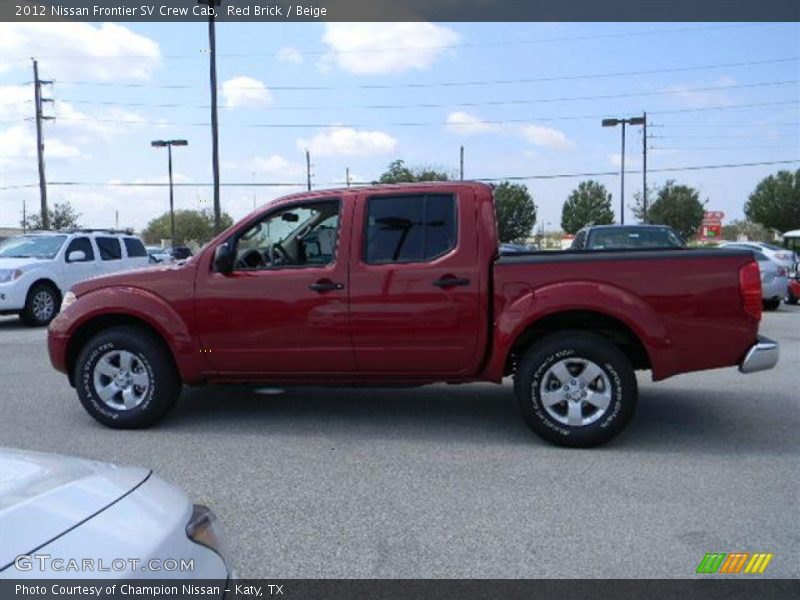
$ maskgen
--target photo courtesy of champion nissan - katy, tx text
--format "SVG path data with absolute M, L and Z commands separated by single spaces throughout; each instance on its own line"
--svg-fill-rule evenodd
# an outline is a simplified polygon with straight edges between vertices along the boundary
M 497 382 L 511 375 L 523 418 L 538 435 L 558 445 L 584 447 L 604 443 L 619 433 L 632 417 L 637 401 L 636 370 L 651 370 L 654 381 L 691 371 L 737 366 L 744 373 L 772 368 L 778 361 L 778 344 L 758 335 L 762 304 L 759 268 L 749 250 L 699 249 L 572 250 L 499 256 L 493 195 L 489 185 L 463 182 L 307 192 L 277 200 L 222 233 L 186 263 L 105 276 L 79 283 L 64 298 L 62 311 L 49 326 L 51 364 L 68 376 L 86 410 L 101 423 L 122 429 L 155 424 L 175 404 L 184 383 L 421 385 L 436 382 Z M 646 276 L 657 268 L 660 278 Z

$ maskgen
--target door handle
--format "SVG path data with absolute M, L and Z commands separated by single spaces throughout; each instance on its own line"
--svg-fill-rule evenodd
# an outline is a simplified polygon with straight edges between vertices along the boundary
M 470 284 L 470 280 L 466 278 L 443 277 L 434 281 L 433 280 L 433 285 L 439 287 L 443 287 L 466 286 Z
M 323 281 L 318 281 L 309 285 L 309 289 L 318 292 L 323 292 L 327 291 L 340 290 L 344 288 L 344 285 L 340 283 L 335 283 L 330 281 L 322 280 Z

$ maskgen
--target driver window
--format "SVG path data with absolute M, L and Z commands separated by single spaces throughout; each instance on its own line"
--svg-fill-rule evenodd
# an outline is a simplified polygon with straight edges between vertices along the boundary
M 306 204 L 287 206 L 270 213 L 245 231 L 238 239 L 236 250 L 236 270 L 254 270 L 316 266 L 324 266 L 334 262 L 339 222 L 340 204 L 338 200 L 327 200 Z

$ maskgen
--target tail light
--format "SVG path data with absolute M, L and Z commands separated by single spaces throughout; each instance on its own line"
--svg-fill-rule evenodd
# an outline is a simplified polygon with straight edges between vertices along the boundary
M 740 292 L 742 299 L 744 311 L 758 321 L 761 319 L 762 309 L 762 292 L 760 275 L 760 271 L 758 265 L 754 260 L 740 268 L 739 273 Z

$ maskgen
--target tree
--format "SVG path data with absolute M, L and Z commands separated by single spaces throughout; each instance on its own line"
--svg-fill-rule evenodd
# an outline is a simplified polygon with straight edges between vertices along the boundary
M 761 224 L 750 221 L 742 220 L 735 220 L 730 223 L 722 227 L 722 238 L 727 241 L 737 241 L 742 237 L 750 241 L 770 242 L 773 238 L 771 232 Z
M 744 207 L 744 211 L 749 220 L 759 223 L 768 228 L 777 230 L 781 232 L 800 228 L 800 168 L 794 172 L 786 171 L 781 171 L 762 180 L 751 194 Z
M 80 227 L 79 222 L 80 214 L 76 212 L 69 202 L 58 203 L 57 201 L 52 208 L 48 208 L 48 216 L 51 229 L 56 230 L 76 229 Z M 43 226 L 40 211 L 27 215 L 25 219 L 21 224 L 25 229 L 32 230 L 36 230 L 43 229 Z
M 404 160 L 398 159 L 389 164 L 386 171 L 382 173 L 379 179 L 379 183 L 406 183 L 426 181 L 446 181 L 450 180 L 450 175 L 443 171 L 438 171 L 431 167 L 419 167 L 411 168 L 407 167 Z
M 194 241 L 201 245 L 213 238 L 214 226 L 214 214 L 209 210 L 175 210 L 175 227 L 177 240 L 173 241 L 173 245 Z M 142 233 L 144 239 L 146 243 L 154 244 L 171 237 L 170 213 L 169 211 L 150 221 Z M 232 218 L 226 213 L 221 213 L 221 226 L 224 230 L 233 224 Z
M 524 241 L 529 235 L 536 221 L 536 207 L 532 196 L 526 186 L 505 181 L 494 187 L 494 195 L 499 239 L 501 243 L 506 243 Z
M 679 232 L 684 238 L 688 239 L 695 236 L 703 220 L 706 202 L 704 203 L 699 200 L 699 191 L 687 185 L 678 184 L 673 180 L 669 180 L 661 187 L 648 190 L 648 198 L 654 199 L 649 205 L 646 219 L 648 223 L 667 225 Z M 641 220 L 644 218 L 641 194 L 637 194 L 633 213 Z
M 611 206 L 612 196 L 602 184 L 593 180 L 588 180 L 580 183 L 576 189 L 571 192 L 562 209 L 561 227 L 566 233 L 573 234 L 585 226 L 591 224 L 610 224 L 614 222 L 614 214 Z

